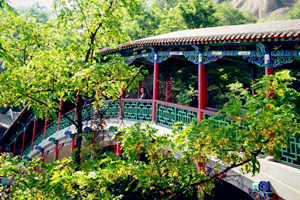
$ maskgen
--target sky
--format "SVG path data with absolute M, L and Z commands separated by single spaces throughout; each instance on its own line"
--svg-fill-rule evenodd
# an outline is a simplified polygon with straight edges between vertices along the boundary
M 11 5 L 13 7 L 21 7 L 26 6 L 24 7 L 30 6 L 35 3 L 38 2 L 40 6 L 44 6 L 48 8 L 49 9 L 51 9 L 52 3 L 53 0 L 8 0 L 10 6 Z

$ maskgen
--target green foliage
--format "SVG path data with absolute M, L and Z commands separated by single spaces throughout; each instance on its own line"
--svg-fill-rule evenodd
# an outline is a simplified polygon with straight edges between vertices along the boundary
M 183 89 L 179 90 L 179 92 L 176 96 L 176 101 L 178 104 L 185 105 L 190 105 L 190 103 L 192 99 L 192 95 L 197 95 L 198 97 L 198 91 L 193 88 L 194 87 L 189 86 L 189 89 Z
M 55 2 L 57 19 L 49 20 L 45 23 L 41 23 L 40 19 L 28 15 L 16 16 L 6 12 L 0 12 L 1 22 L 0 28 L 2 35 L 0 42 L 1 46 L 0 59 L 6 69 L 0 76 L 0 101 L 2 106 L 15 106 L 28 104 L 40 118 L 54 116 L 59 107 L 59 100 L 75 102 L 75 95 L 87 96 L 101 105 L 105 98 L 116 99 L 121 92 L 121 88 L 125 88 L 138 73 L 138 69 L 133 66 L 127 66 L 119 56 L 101 57 L 96 58 L 95 54 L 99 48 L 116 45 L 121 42 L 126 41 L 126 36 L 121 29 L 120 19 L 124 16 L 132 14 L 138 7 L 138 1 L 105 1 L 101 4 L 96 1 L 71 1 L 57 0 Z M 134 87 L 140 77 L 139 75 L 128 88 L 128 90 Z
M 257 18 L 252 14 L 248 11 L 242 11 L 237 8 L 234 7 L 231 2 L 225 1 L 220 4 L 217 4 L 216 9 L 216 16 L 219 20 L 218 24 L 221 25 L 234 25 L 251 23 L 255 23 L 257 22 Z
M 1 11 L 9 12 L 13 14 L 15 14 L 16 13 L 14 9 L 10 6 L 7 0 L 0 0 L 0 11 L 3 10 Z
M 46 164 L 39 159 L 30 161 L 19 161 L 17 157 L 11 158 L 6 154 L 0 155 L 0 177 L 5 177 L 8 184 L 0 186 L 2 197 L 6 196 L 10 199 L 130 199 L 134 198 L 141 199 L 180 199 L 201 196 L 212 191 L 215 182 L 219 176 L 236 167 L 241 167 L 244 173 L 257 174 L 260 167 L 256 156 L 265 152 L 275 152 L 279 149 L 285 147 L 289 137 L 299 132 L 300 128 L 298 123 L 299 117 L 294 110 L 294 104 L 289 100 L 300 95 L 296 91 L 290 88 L 292 78 L 287 71 L 282 71 L 273 76 L 266 76 L 258 81 L 253 86 L 257 92 L 255 96 L 250 95 L 243 89 L 241 84 L 237 83 L 230 85 L 231 94 L 227 95 L 229 100 L 220 112 L 220 116 L 204 120 L 198 124 L 196 122 L 180 130 L 181 125 L 176 125 L 172 134 L 162 134 L 148 124 L 142 125 L 138 123 L 131 127 L 124 128 L 118 139 L 122 144 L 122 158 L 106 151 L 95 143 L 90 143 L 87 136 L 86 151 L 87 155 L 77 170 L 73 163 L 67 159 Z M 217 118 L 227 118 L 223 122 Z
M 123 30 L 127 32 L 132 40 L 143 38 L 159 34 L 162 34 L 174 31 L 215 26 L 221 25 L 229 25 L 249 23 L 254 23 L 258 20 L 253 15 L 246 11 L 242 11 L 233 7 L 233 5 L 227 2 L 224 2 L 220 4 L 216 4 L 211 0 L 174 0 L 170 1 L 162 0 L 154 0 L 148 1 L 142 6 L 141 12 L 136 14 L 133 18 L 123 18 Z
M 28 7 L 22 7 L 17 9 L 18 14 L 23 15 L 21 14 L 29 15 L 29 16 L 37 18 L 37 22 L 46 24 L 45 23 L 49 20 L 50 13 L 47 9 L 46 7 L 40 6 L 38 2 L 32 5 L 33 6 L 26 8 Z
M 288 19 L 300 19 L 300 2 L 296 2 L 298 3 L 294 4 L 293 9 L 286 13 L 287 20 Z
M 215 8 L 212 0 L 183 0 L 178 4 L 178 8 L 188 29 L 200 28 L 213 26 L 216 24 L 217 20 L 214 16 L 213 14 L 215 13 Z

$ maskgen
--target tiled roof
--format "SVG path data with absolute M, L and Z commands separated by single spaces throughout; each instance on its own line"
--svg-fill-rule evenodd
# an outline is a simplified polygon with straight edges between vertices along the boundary
M 121 45 L 117 48 L 113 49 L 111 48 L 107 48 L 100 50 L 100 54 L 122 49 L 124 48 L 140 46 L 147 45 L 145 46 L 155 45 L 176 43 L 199 42 L 209 42 L 214 41 L 221 42 L 225 42 L 229 40 L 235 40 L 271 38 L 294 37 L 300 36 L 300 19 L 295 20 L 290 20 L 271 22 L 252 24 L 235 25 L 227 26 L 223 26 L 207 28 L 193 29 L 174 32 L 169 33 L 151 37 L 137 40 L 127 43 Z
M 0 126 L 7 128 L 12 124 L 13 120 L 12 120 L 10 115 L 4 114 L 0 114 Z

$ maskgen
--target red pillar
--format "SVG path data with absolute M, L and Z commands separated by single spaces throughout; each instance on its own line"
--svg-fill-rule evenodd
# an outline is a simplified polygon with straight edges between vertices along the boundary
M 59 154 L 59 140 L 56 140 L 55 145 L 54 159 L 57 160 L 58 160 Z
M 166 100 L 167 102 L 171 102 L 171 76 L 167 76 L 166 79 Z
M 75 147 L 75 135 L 73 135 L 71 143 L 71 153 L 74 149 Z
M 119 141 L 117 144 L 117 154 L 120 158 L 122 155 L 121 144 Z
M 159 63 L 157 61 L 158 57 L 157 59 L 157 53 L 156 55 L 154 66 L 153 83 L 153 102 L 152 117 L 152 121 L 156 121 L 156 116 L 157 104 L 156 100 L 158 100 L 159 94 Z
M 34 141 L 36 132 L 36 125 L 37 121 L 34 117 L 33 131 L 31 145 L 31 150 L 33 150 Z
M 274 70 L 272 66 L 272 60 L 270 54 L 265 54 L 264 58 L 265 70 L 265 75 L 274 75 Z M 271 96 L 273 95 L 269 93 L 269 88 L 267 87 L 266 91 L 268 99 Z M 268 158 L 266 158 L 272 160 L 273 158 L 273 156 L 271 152 L 268 152 Z M 270 137 L 273 137 L 274 135 L 274 133 L 271 133 Z M 274 96 L 273 97 L 274 99 Z
M 207 81 L 205 69 L 205 65 L 202 62 L 202 55 L 199 55 L 198 73 L 198 116 L 198 121 L 200 122 L 203 118 L 203 112 L 200 110 L 203 109 L 207 106 Z
M 265 75 L 274 75 L 274 71 L 273 67 L 267 67 L 269 68 L 265 68 Z
M 122 156 L 121 143 L 120 142 L 116 142 L 118 143 L 116 144 L 111 145 L 113 149 L 113 153 L 119 156 L 120 158 Z
M 58 120 L 57 130 L 60 130 L 60 122 L 62 111 L 63 105 L 63 101 L 61 98 L 60 103 L 60 107 L 59 111 Z
M 42 148 L 41 156 L 43 163 L 44 161 L 44 156 L 45 158 L 44 153 L 44 148 Z
M 23 133 L 22 147 L 21 152 L 21 158 L 22 160 L 24 148 L 26 136 L 26 129 Z
M 140 91 L 143 86 L 142 85 L 142 81 L 139 81 L 138 92 L 138 99 L 141 94 L 141 92 Z
M 13 153 L 13 157 L 15 157 L 16 151 L 16 141 L 14 141 Z

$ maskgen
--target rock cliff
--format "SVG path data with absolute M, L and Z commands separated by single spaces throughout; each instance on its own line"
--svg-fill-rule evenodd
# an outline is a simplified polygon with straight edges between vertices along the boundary
M 236 7 L 244 10 L 248 10 L 251 12 L 256 16 L 260 18 L 264 18 L 267 17 L 272 14 L 282 14 L 290 10 L 296 2 L 300 1 L 300 0 L 228 0 Z M 216 3 L 220 3 L 227 0 L 216 0 Z

